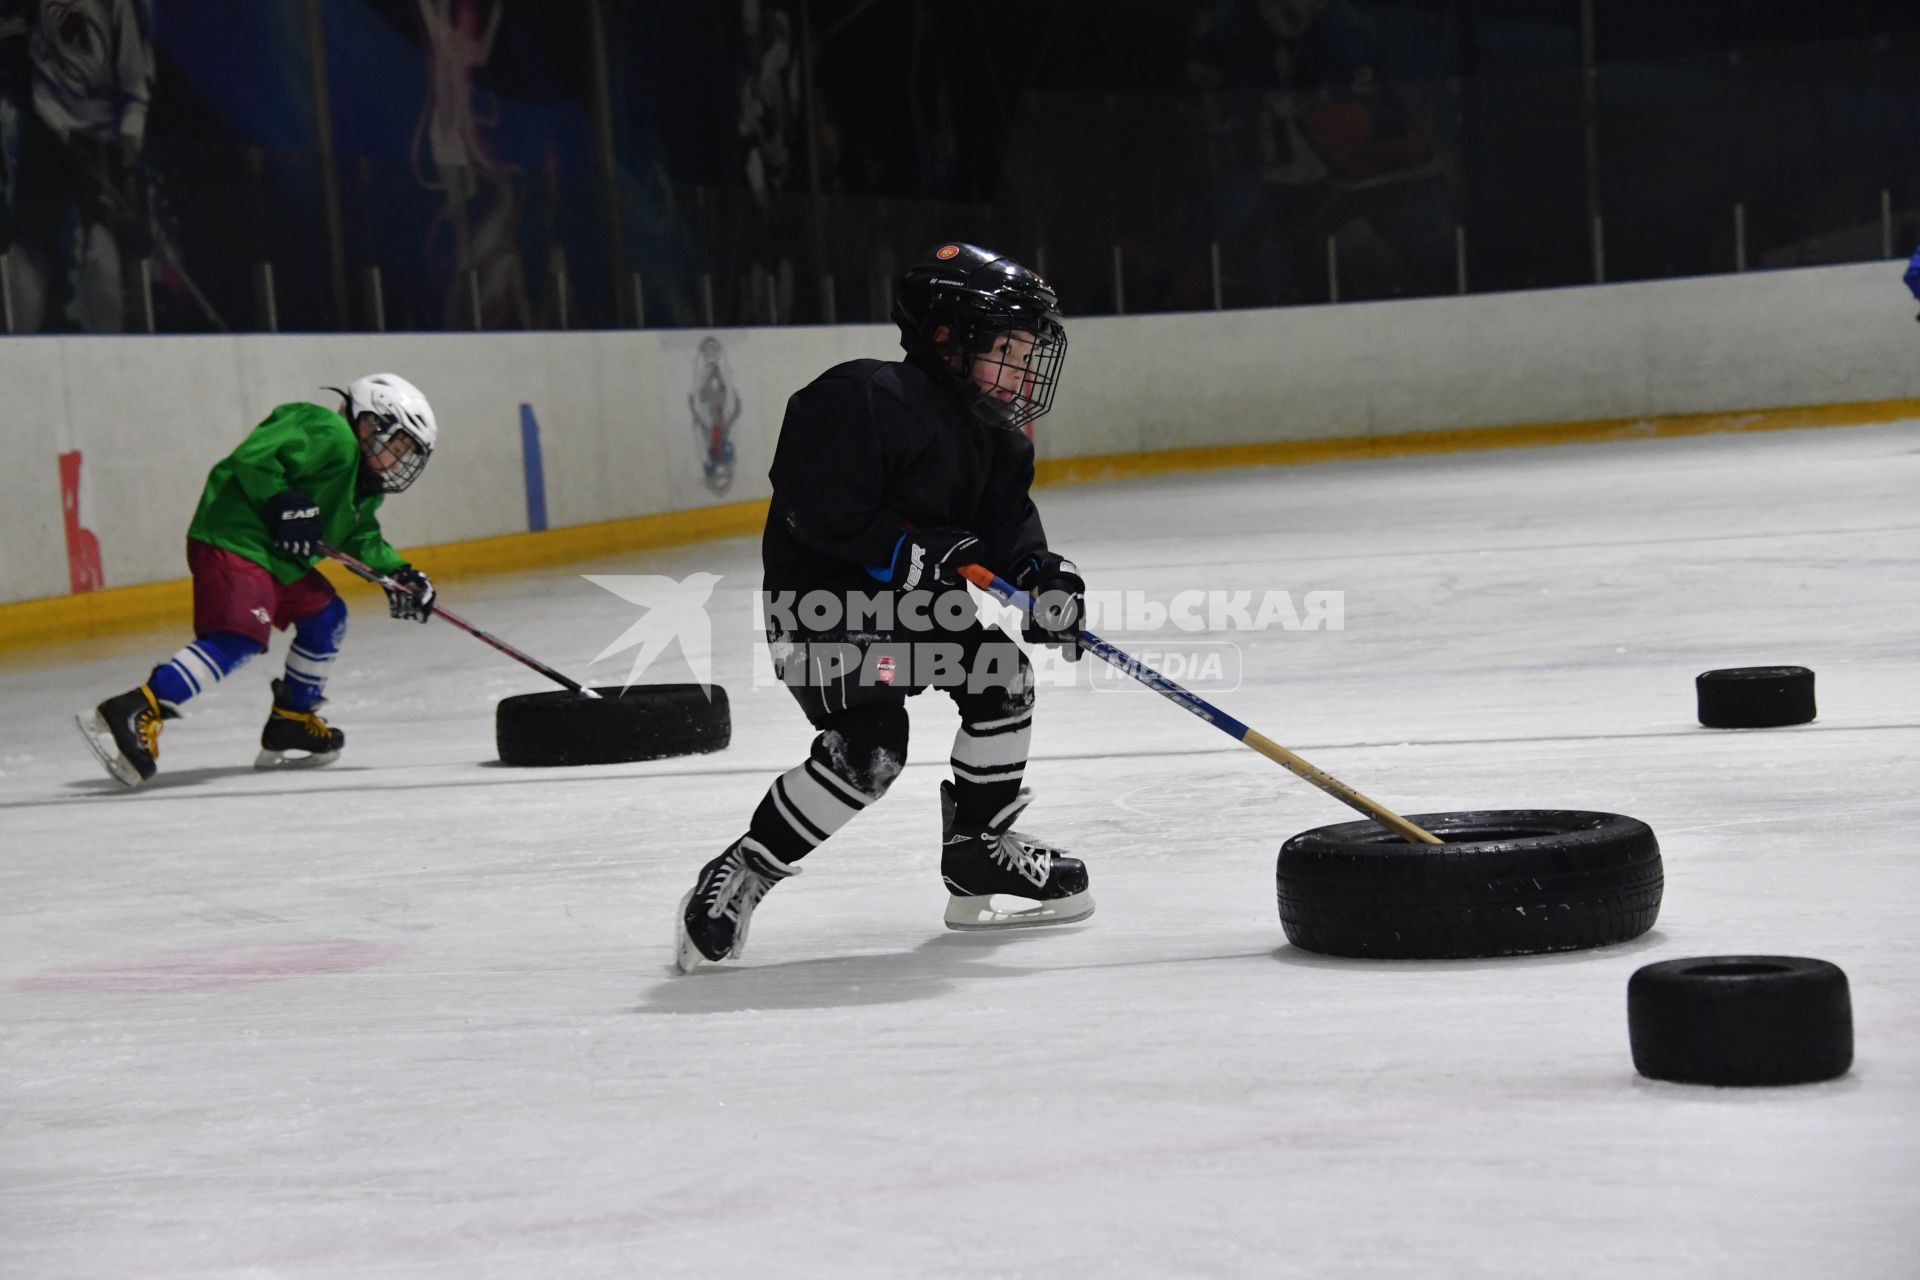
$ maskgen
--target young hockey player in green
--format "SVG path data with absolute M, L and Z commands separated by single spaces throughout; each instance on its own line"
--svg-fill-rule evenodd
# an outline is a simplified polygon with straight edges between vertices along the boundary
M 344 734 L 317 715 L 330 665 L 344 636 L 348 610 L 331 585 L 313 566 L 323 545 L 333 545 L 391 576 L 405 591 L 388 591 L 391 616 L 425 622 L 431 614 L 433 584 L 387 543 L 375 517 L 385 495 L 405 490 L 421 473 L 438 439 L 433 411 L 418 388 L 394 374 L 377 373 L 352 382 L 339 412 L 306 402 L 280 405 L 211 471 L 187 534 L 187 557 L 193 580 L 195 640 L 153 670 L 146 682 L 77 717 L 82 733 L 110 775 L 130 788 L 155 776 L 162 721 L 178 717 L 180 707 L 265 650 L 272 629 L 294 629 L 284 678 L 272 681 L 273 706 L 262 735 L 257 766 L 330 764 L 344 745 Z

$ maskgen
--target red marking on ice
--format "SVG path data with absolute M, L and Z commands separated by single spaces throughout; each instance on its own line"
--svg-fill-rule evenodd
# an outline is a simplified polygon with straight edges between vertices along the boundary
M 358 971 L 395 959 L 405 948 L 399 945 L 342 939 L 283 944 L 220 947 L 162 953 L 149 957 L 105 962 L 46 972 L 16 983 L 15 990 L 39 994 L 162 995 L 210 991 L 300 977 Z
M 58 455 L 65 536 L 69 564 L 70 592 L 77 593 L 93 591 L 104 585 L 100 546 L 96 535 L 81 524 L 79 509 L 79 488 L 82 453 L 76 450 Z

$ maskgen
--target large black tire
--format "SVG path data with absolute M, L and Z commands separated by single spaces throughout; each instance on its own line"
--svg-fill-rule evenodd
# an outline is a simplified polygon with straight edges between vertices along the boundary
M 1650 1078 L 1687 1083 L 1726 1086 L 1764 1086 L 1806 1083 L 1836 1078 L 1850 1068 L 1854 1053 L 1849 985 L 1843 971 L 1827 961 L 1783 956 L 1715 956 L 1673 960 L 1647 966 L 1632 974 L 1627 991 L 1631 1051 L 1636 1070 Z
M 509 765 L 558 766 L 630 762 L 718 751 L 729 745 L 731 734 L 730 707 L 726 691 L 718 685 L 664 684 L 598 689 L 598 700 L 564 690 L 509 697 L 497 704 L 496 741 L 500 760 Z
M 1634 938 L 1653 926 L 1663 896 L 1663 867 L 1656 838 L 1645 822 L 1600 812 L 1527 810 L 1408 814 L 1411 821 L 1445 840 L 1444 846 L 1410 844 L 1372 821 L 1349 822 L 1299 833 L 1281 846 L 1276 871 L 1279 912 L 1288 941 L 1306 950 L 1339 956 L 1411 959 L 1459 958 L 1538 953 L 1604 946 Z
M 1696 677 L 1697 711 L 1701 725 L 1714 728 L 1742 728 L 1775 727 L 1807 723 L 1816 718 L 1814 672 L 1803 666 L 1719 669 L 1705 672 Z

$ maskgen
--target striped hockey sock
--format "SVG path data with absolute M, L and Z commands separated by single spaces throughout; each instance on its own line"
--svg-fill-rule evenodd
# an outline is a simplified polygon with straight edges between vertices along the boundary
M 976 723 L 963 722 L 955 737 L 950 763 L 955 778 L 956 806 L 961 821 L 974 825 L 983 825 L 1018 796 L 1030 748 L 1032 725 L 1031 704 L 1010 716 Z
M 790 864 L 817 847 L 883 794 L 900 771 L 903 761 L 885 746 L 871 745 L 865 752 L 853 753 L 846 735 L 831 731 L 817 735 L 809 760 L 777 777 L 753 814 L 749 834 L 782 862 Z M 898 713 L 904 723 L 904 709 Z
M 294 624 L 294 639 L 287 656 L 284 687 L 287 709 L 297 711 L 310 711 L 321 702 L 331 666 L 337 656 L 346 632 L 347 609 L 343 600 L 336 596 L 325 609 Z
M 197 639 L 177 652 L 170 660 L 153 669 L 147 682 L 162 707 L 175 711 L 192 698 L 207 691 L 264 650 L 252 639 L 233 633 L 214 633 Z

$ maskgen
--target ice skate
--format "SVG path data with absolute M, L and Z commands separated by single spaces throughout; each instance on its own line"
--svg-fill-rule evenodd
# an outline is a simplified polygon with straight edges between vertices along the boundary
M 76 716 L 76 723 L 85 741 L 111 777 L 127 788 L 135 788 L 157 773 L 158 744 L 163 720 L 177 718 L 177 712 L 161 706 L 146 684 L 102 702 L 93 711 Z
M 1012 831 L 1012 825 L 1032 800 L 1031 792 L 1024 789 L 984 827 L 959 824 L 953 783 L 941 783 L 944 840 L 941 871 L 950 895 L 944 922 L 955 930 L 986 930 L 1072 923 L 1088 918 L 1095 908 L 1083 862 Z M 1025 899 L 1029 906 L 995 905 L 995 898 Z
M 713 962 L 743 954 L 752 913 L 766 893 L 780 881 L 798 872 L 799 868 L 783 863 L 745 836 L 703 868 L 695 885 L 681 900 L 678 912 L 676 966 L 681 973 L 691 973 L 702 960 Z
M 311 710 L 295 710 L 285 705 L 286 691 L 285 681 L 277 679 L 272 682 L 274 705 L 261 737 L 261 750 L 255 760 L 256 769 L 320 767 L 337 760 L 344 743 L 344 732 L 333 728 L 317 713 L 318 703 Z

